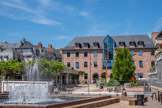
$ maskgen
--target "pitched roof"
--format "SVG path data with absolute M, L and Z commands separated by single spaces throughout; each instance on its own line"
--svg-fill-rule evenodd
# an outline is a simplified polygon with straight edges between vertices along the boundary
M 0 43 L 0 45 L 3 49 L 14 48 L 20 48 L 21 44 L 19 43 Z
M 138 42 L 143 41 L 144 43 L 144 47 L 147 48 L 156 48 L 153 42 L 149 37 L 148 35 L 118 35 L 120 36 L 117 35 L 115 36 L 111 36 L 114 41 L 115 41 L 116 45 L 116 47 L 119 47 L 119 42 L 125 42 L 126 47 L 129 48 L 130 48 L 130 42 L 135 42 L 136 45 L 138 45 Z
M 104 48 L 102 46 L 102 42 L 106 36 L 83 36 L 81 37 L 76 37 L 63 49 L 74 49 L 75 47 L 75 43 L 80 43 L 82 46 L 83 48 L 84 43 L 89 43 L 90 44 L 90 48 L 93 48 L 93 43 L 95 42 L 99 43 L 100 47 L 100 48 Z
M 115 36 L 110 36 L 115 42 L 116 43 L 116 47 L 119 47 L 119 42 L 125 42 L 127 48 L 129 48 L 129 42 L 135 42 L 137 46 L 139 41 L 143 41 L 145 46 L 145 48 L 156 48 L 153 42 L 149 37 L 148 35 L 113 35 Z M 106 36 L 83 36 L 81 37 L 76 37 L 65 47 L 63 48 L 66 49 L 75 49 L 75 43 L 79 43 L 83 46 L 84 43 L 88 43 L 90 44 L 90 48 L 93 48 L 93 44 L 94 42 L 98 42 L 100 44 L 100 48 L 104 48 L 103 47 L 102 43 Z

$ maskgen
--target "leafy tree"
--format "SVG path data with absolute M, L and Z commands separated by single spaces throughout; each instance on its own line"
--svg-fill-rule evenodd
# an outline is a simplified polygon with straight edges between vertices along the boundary
M 0 75 L 2 76 L 6 75 L 10 77 L 10 78 L 14 78 L 14 76 L 21 76 L 23 74 L 24 70 L 24 62 L 19 62 L 15 60 L 11 60 L 7 61 L 1 61 L 0 64 Z
M 48 61 L 46 58 L 42 58 L 38 63 L 40 67 L 41 73 L 41 75 L 45 75 L 46 76 L 47 75 L 51 78 L 55 77 L 56 75 L 64 69 L 67 67 L 62 63 L 57 61 Z
M 133 62 L 132 55 L 127 48 L 121 48 L 123 49 L 118 48 L 116 53 L 115 60 L 114 64 L 112 68 L 113 80 L 123 80 L 121 81 L 129 80 L 133 77 L 133 73 L 136 68 L 132 63 Z

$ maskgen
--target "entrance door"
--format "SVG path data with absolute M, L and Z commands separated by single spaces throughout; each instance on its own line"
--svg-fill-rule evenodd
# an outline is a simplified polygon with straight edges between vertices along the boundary
M 93 83 L 96 83 L 96 81 L 98 78 L 98 74 L 96 73 L 94 74 L 93 75 Z

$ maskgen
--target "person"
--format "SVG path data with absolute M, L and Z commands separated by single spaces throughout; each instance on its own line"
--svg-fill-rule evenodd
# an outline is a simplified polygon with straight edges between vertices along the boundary
M 125 88 L 123 88 L 123 89 L 124 96 L 128 96 L 127 95 Z
M 123 88 L 122 91 L 122 96 L 127 96 L 127 94 L 125 88 Z

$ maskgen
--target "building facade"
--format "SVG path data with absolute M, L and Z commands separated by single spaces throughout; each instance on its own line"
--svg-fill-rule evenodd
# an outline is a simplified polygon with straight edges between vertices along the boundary
M 60 62 L 62 61 L 61 56 L 61 52 L 60 54 L 59 50 L 55 50 L 50 43 L 48 46 L 48 48 L 44 47 L 43 47 L 41 43 L 38 43 L 38 45 L 34 45 L 28 41 L 25 40 L 27 39 L 22 39 L 24 40 L 17 43 L 9 43 L 5 41 L 0 43 L 0 61 L 7 61 L 11 59 L 14 59 L 18 61 L 23 61 L 27 62 L 35 58 L 47 58 L 47 59 L 52 61 L 56 60 Z
M 134 74 L 137 78 L 148 78 L 148 77 L 147 73 L 149 69 L 155 65 L 155 58 L 154 53 L 157 47 L 155 47 L 155 46 L 151 39 L 146 35 L 125 35 L 121 36 L 93 36 L 77 37 L 72 40 L 66 47 L 62 49 L 62 60 L 65 65 L 69 68 L 79 71 L 83 71 L 85 72 L 84 76 L 81 76 L 80 81 L 81 82 L 86 82 L 90 81 L 91 83 L 95 83 L 97 79 L 101 78 L 105 78 L 106 70 L 106 63 L 108 63 L 108 69 L 107 74 L 108 72 L 108 77 L 110 78 L 114 77 L 112 75 L 111 69 L 113 65 L 115 56 L 115 51 L 116 53 L 117 48 L 121 48 L 125 47 L 129 49 L 133 56 L 134 61 L 133 63 L 136 67 Z

